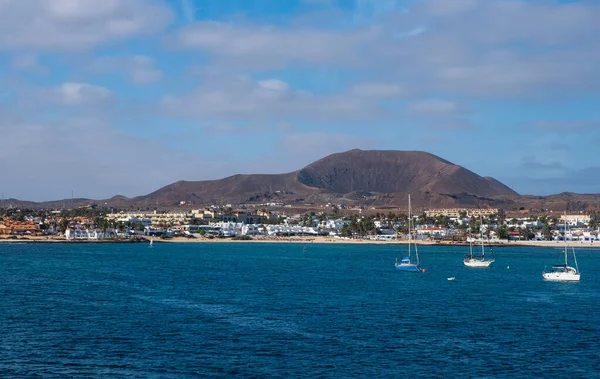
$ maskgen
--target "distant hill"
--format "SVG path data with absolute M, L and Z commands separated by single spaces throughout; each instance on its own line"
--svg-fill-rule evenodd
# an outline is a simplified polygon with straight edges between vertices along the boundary
M 418 151 L 352 150 L 330 155 L 294 172 L 279 174 L 234 175 L 220 180 L 198 181 L 179 181 L 159 189 L 147 195 L 130 198 L 118 195 L 106 200 L 72 199 L 42 203 L 22 202 L 11 198 L 11 205 L 34 208 L 39 207 L 56 208 L 86 205 L 95 201 L 100 207 L 129 208 L 175 208 L 182 202 L 196 206 L 215 204 L 263 203 L 268 202 L 282 203 L 300 206 L 307 205 L 318 205 L 327 203 L 358 204 L 377 207 L 407 207 L 407 193 L 412 194 L 413 206 L 422 208 L 439 207 L 496 207 L 510 209 L 526 208 L 581 211 L 600 208 L 600 195 L 582 195 L 567 193 L 549 196 L 521 196 L 507 186 L 493 178 L 480 176 L 467 169 L 429 153 Z M 9 205 L 6 200 L 1 206 Z
M 425 152 L 409 151 L 352 150 L 347 152 L 330 155 L 294 172 L 270 175 L 259 174 L 253 175 L 236 175 L 218 180 L 192 182 L 188 181 L 180 181 L 164 187 L 148 195 L 131 199 L 138 204 L 173 204 L 183 201 L 199 204 L 214 203 L 242 203 L 267 201 L 293 203 L 324 203 L 332 201 L 346 201 L 352 203 L 374 203 L 402 205 L 406 203 L 406 193 L 413 193 L 417 202 L 420 197 L 425 203 L 446 204 L 451 205 L 457 203 L 457 195 L 488 199 L 492 197 L 505 196 L 519 196 L 516 192 L 494 179 L 482 177 L 462 167 Z
M 428 192 L 440 194 L 466 193 L 484 197 L 508 195 L 517 195 L 517 193 L 501 183 L 491 178 L 484 178 L 462 167 L 449 162 L 429 153 L 417 151 L 376 151 L 351 150 L 347 152 L 331 155 L 313 163 L 298 171 L 297 178 L 301 183 L 307 186 L 331 191 L 337 193 L 349 193 L 355 191 L 360 191 L 382 193 L 391 193 L 400 192 L 407 193 Z

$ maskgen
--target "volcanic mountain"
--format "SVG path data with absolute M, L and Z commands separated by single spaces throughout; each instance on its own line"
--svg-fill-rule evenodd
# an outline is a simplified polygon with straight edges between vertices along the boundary
M 293 203 L 320 203 L 337 200 L 379 204 L 400 204 L 406 202 L 406 193 L 413 193 L 416 201 L 443 206 L 467 202 L 471 202 L 475 199 L 486 199 L 517 196 L 516 192 L 493 178 L 482 177 L 468 170 L 429 153 L 418 151 L 351 150 L 346 152 L 329 155 L 297 171 L 281 174 L 234 175 L 220 180 L 202 181 L 180 181 L 164 187 L 148 195 L 130 199 L 139 205 L 164 205 L 175 204 L 184 201 L 196 204 L 219 203 L 242 203 L 267 201 Z
M 280 203 L 306 209 L 328 203 L 369 206 L 377 209 L 407 207 L 407 194 L 410 194 L 415 208 L 466 207 L 494 207 L 515 211 L 530 209 L 537 212 L 554 211 L 600 211 L 600 194 L 587 194 L 565 193 L 546 196 L 520 195 L 502 183 L 492 178 L 480 176 L 464 168 L 429 153 L 417 151 L 372 151 L 352 150 L 346 152 L 329 155 L 299 170 L 283 174 L 234 175 L 220 180 L 200 181 L 180 181 L 166 186 L 148 195 L 131 198 L 116 196 L 106 200 L 69 199 L 39 203 L 14 199 L 0 200 L 0 208 L 14 207 L 51 209 L 76 207 L 97 204 L 103 208 L 129 209 L 179 208 L 181 202 L 185 202 L 186 208 L 215 204 L 270 203 Z

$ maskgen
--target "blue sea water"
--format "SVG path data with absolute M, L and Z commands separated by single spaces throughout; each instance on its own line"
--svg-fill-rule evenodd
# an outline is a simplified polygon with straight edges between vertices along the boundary
M 118 378 L 259 377 L 530 378 L 545 376 L 572 378 L 600 378 L 600 250 L 578 249 L 578 261 L 583 276 L 580 283 L 554 283 L 542 281 L 541 273 L 545 265 L 562 261 L 559 249 L 510 247 L 497 249 L 495 267 L 488 269 L 468 269 L 461 264 L 466 248 L 427 246 L 420 247 L 421 264 L 427 270 L 423 274 L 398 272 L 394 268 L 395 256 L 401 256 L 406 247 L 387 245 L 326 245 L 272 244 L 247 243 L 157 244 L 151 249 L 144 244 L 0 244 L 0 372 L 2 377 L 95 377 Z

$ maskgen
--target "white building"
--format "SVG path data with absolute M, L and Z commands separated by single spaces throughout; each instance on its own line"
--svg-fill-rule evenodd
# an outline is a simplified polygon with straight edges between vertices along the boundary
M 144 228 L 144 235 L 149 236 L 159 236 L 165 234 L 166 232 L 165 228 L 161 227 L 154 227 L 148 226 Z
M 241 235 L 255 236 L 260 234 L 259 224 L 243 224 L 241 230 Z
M 437 237 L 442 237 L 447 235 L 450 234 L 448 230 L 449 229 L 444 228 L 434 227 L 427 227 L 423 228 L 417 229 L 417 235 L 427 235 Z
M 143 226 L 177 224 L 189 224 L 196 216 L 190 212 L 173 212 L 159 213 L 155 211 L 151 212 L 123 212 L 107 214 L 106 217 L 109 221 L 121 222 L 128 223 L 126 222 L 136 223 L 140 222 L 145 225 Z
M 328 220 L 322 223 L 321 226 L 324 229 L 334 230 L 339 233 L 343 227 L 345 225 L 349 223 L 349 221 L 341 219 L 337 219 L 333 220 Z
M 237 236 L 242 235 L 242 229 L 244 225 L 243 223 L 231 222 L 216 222 L 209 225 L 214 228 L 219 228 L 223 237 L 233 237 Z
M 95 240 L 116 238 L 117 234 L 115 230 L 111 229 L 104 230 L 98 229 L 85 229 L 78 227 L 68 228 L 65 232 L 65 237 L 69 240 Z
M 271 236 L 278 235 L 318 235 L 318 228 L 314 227 L 309 227 L 297 225 L 267 225 L 267 234 Z
M 565 220 L 568 225 L 573 226 L 580 226 L 589 224 L 591 220 L 591 216 L 589 215 L 561 215 L 560 218 L 560 224 L 564 224 Z

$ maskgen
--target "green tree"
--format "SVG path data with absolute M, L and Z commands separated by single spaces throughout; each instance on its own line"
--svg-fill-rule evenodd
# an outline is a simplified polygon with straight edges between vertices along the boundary
M 504 225 L 501 225 L 496 231 L 497 235 L 499 239 L 508 239 L 509 234 L 508 231 Z
M 477 218 L 473 217 L 472 216 L 469 222 L 469 227 L 470 233 L 475 234 L 479 234 L 480 232 L 481 223 L 480 222 Z
M 126 224 L 124 222 L 120 221 L 119 221 L 116 226 L 117 229 L 122 232 L 123 231 L 126 229 Z
M 552 239 L 552 235 L 551 230 L 548 224 L 546 223 L 545 222 L 542 226 L 541 231 L 542 235 L 546 238 L 544 239 L 548 240 L 548 241 Z
M 341 235 L 345 237 L 349 237 L 352 236 L 352 232 L 349 224 L 344 224 L 341 229 L 340 232 Z
M 519 232 L 520 236 L 525 240 L 529 240 L 533 238 L 534 236 L 532 232 L 527 228 L 521 228 Z
M 63 217 L 59 225 L 59 229 L 61 234 L 64 234 L 66 231 L 70 223 L 70 221 L 68 218 L 64 217 Z

